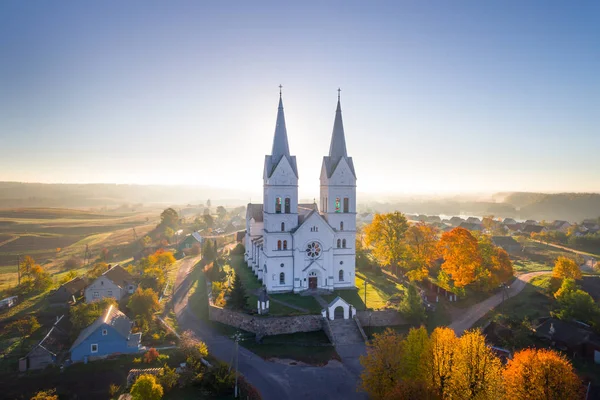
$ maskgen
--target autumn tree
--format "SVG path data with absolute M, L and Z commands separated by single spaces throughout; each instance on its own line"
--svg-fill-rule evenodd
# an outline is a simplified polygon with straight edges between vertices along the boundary
M 30 273 L 31 269 L 36 263 L 33 257 L 29 256 L 24 256 L 24 257 L 19 264 L 19 272 L 21 279 L 28 277 Z
M 438 394 L 440 398 L 444 398 L 447 394 L 449 390 L 454 364 L 454 352 L 458 341 L 453 330 L 447 327 L 438 327 L 432 333 L 430 339 L 430 350 L 425 359 L 423 360 L 427 368 L 427 380 L 428 386 L 432 387 Z
M 130 393 L 132 397 L 132 400 L 158 400 L 162 399 L 163 394 L 163 390 L 162 386 L 158 383 L 156 377 L 150 374 L 141 374 L 136 380 L 131 389 Z
M 464 333 L 459 339 L 453 355 L 453 365 L 450 382 L 447 392 L 449 398 L 456 399 L 484 399 L 495 400 L 502 397 L 502 364 L 500 360 L 485 343 L 485 338 L 479 330 L 472 330 Z
M 479 253 L 477 240 L 473 237 L 469 231 L 463 228 L 457 227 L 443 234 L 438 244 L 438 249 L 444 260 L 442 268 L 452 279 L 455 287 L 461 288 L 473 282 L 477 279 L 477 273 L 481 265 L 481 257 Z
M 46 290 L 51 286 L 52 282 L 50 274 L 43 269 L 39 264 L 37 264 L 33 258 L 26 255 L 19 265 L 19 271 L 21 279 L 19 290 L 23 293 L 27 293 L 33 291 L 40 292 Z
M 227 214 L 226 208 L 222 206 L 218 206 L 216 209 L 216 213 L 219 219 L 221 219 L 221 220 L 225 218 Z
M 176 386 L 178 382 L 180 377 L 175 368 L 171 368 L 165 363 L 159 376 L 159 382 L 163 388 L 166 393 Z
M 580 269 L 578 265 L 571 259 L 563 256 L 559 256 L 556 261 L 553 270 L 552 277 L 558 279 L 571 278 L 577 280 L 582 279 L 582 274 Z
M 411 328 L 407 336 L 402 343 L 402 368 L 401 375 L 403 379 L 416 380 L 423 380 L 426 378 L 427 370 L 424 360 L 427 360 L 427 355 L 430 350 L 430 341 L 428 333 L 425 327 L 422 326 L 418 328 Z
M 566 357 L 552 350 L 540 349 L 525 349 L 514 354 L 513 359 L 509 361 L 503 373 L 505 396 L 508 399 L 539 400 L 572 399 L 582 399 L 582 384 Z
M 3 333 L 12 333 L 17 334 L 20 339 L 21 337 L 21 346 L 23 346 L 25 337 L 29 336 L 41 327 L 36 317 L 30 315 L 11 322 L 3 327 Z
M 406 246 L 404 240 L 405 235 L 408 228 L 408 223 L 405 216 L 399 212 L 384 214 L 375 214 L 373 221 L 365 229 L 365 234 L 366 244 L 372 248 L 373 254 L 380 264 L 385 265 L 389 265 L 395 275 L 399 275 L 399 269 L 402 261 L 406 253 Z
M 438 257 L 438 250 L 437 246 L 438 238 L 438 230 L 433 226 L 420 222 L 417 224 L 409 227 L 405 234 L 405 242 L 407 246 L 407 255 L 410 270 L 406 275 L 412 280 L 422 280 L 428 276 L 430 268 Z
M 48 389 L 50 390 L 45 390 L 39 391 L 29 400 L 58 400 L 59 398 L 57 394 L 56 393 L 56 389 Z
M 90 280 L 94 280 L 97 278 L 109 269 L 109 268 L 108 264 L 101 262 L 96 264 L 95 265 L 90 271 L 89 269 L 85 276 Z
M 481 259 L 481 263 L 479 267 L 476 271 L 476 280 L 480 288 L 489 290 L 498 287 L 498 285 L 507 281 L 514 275 L 513 266 L 508 253 L 501 248 L 494 245 L 489 236 L 482 235 L 478 241 L 478 249 Z
M 369 398 L 376 400 L 389 398 L 388 396 L 400 382 L 402 367 L 402 356 L 403 352 L 402 337 L 396 332 L 388 328 L 382 334 L 375 334 L 373 340 L 367 343 L 367 354 L 360 357 L 360 362 L 364 368 L 361 374 L 361 388 L 368 394 Z
M 160 310 L 160 302 L 159 304 L 157 293 L 150 288 L 144 289 L 138 287 L 136 291 L 130 297 L 127 305 L 128 309 L 132 312 L 138 322 L 145 328 L 152 319 L 152 315 L 156 312 Z
M 169 266 L 176 262 L 176 260 L 172 252 L 167 251 L 160 249 L 153 254 L 148 257 L 150 264 L 162 268 Z

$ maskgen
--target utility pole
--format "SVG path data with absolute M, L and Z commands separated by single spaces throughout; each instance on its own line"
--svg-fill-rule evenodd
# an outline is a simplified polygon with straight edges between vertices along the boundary
M 20 255 L 18 255 L 17 269 L 18 275 L 18 284 L 20 287 L 20 261 L 21 263 L 20 259 Z
M 364 287 L 364 292 L 365 290 L 364 296 L 365 310 L 367 310 L 367 283 L 366 278 L 365 276 Z
M 238 398 L 238 378 L 239 372 L 238 374 L 239 364 L 239 342 L 241 338 L 241 334 L 242 333 L 238 332 L 233 336 L 233 338 L 235 342 L 235 364 L 236 362 L 235 371 L 235 383 L 234 394 L 234 398 Z

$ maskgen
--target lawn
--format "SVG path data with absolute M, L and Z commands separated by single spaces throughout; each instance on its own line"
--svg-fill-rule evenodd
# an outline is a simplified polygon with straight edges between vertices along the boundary
M 475 323 L 475 327 L 484 325 L 489 321 L 493 320 L 497 317 L 504 316 L 510 319 L 522 320 L 527 317 L 531 322 L 541 317 L 549 316 L 552 308 L 553 299 L 550 296 L 551 274 L 534 277 L 525 287 L 520 294 L 507 300 L 496 308 L 487 313 L 485 316 Z
M 340 290 L 334 291 L 332 295 L 321 296 L 328 302 L 339 296 L 354 306 L 358 310 L 370 309 L 375 310 L 394 306 L 388 302 L 395 295 L 398 299 L 404 294 L 405 290 L 404 286 L 392 280 L 384 274 L 378 274 L 368 271 L 356 271 L 355 284 L 357 290 Z M 366 308 L 365 305 L 365 292 L 366 294 Z
M 552 269 L 554 265 L 547 264 L 547 263 L 529 260 L 514 260 L 513 263 L 513 268 L 516 273 L 524 273 L 540 271 L 548 271 Z
M 332 359 L 340 360 L 339 356 L 323 331 L 317 331 L 313 332 L 301 332 L 285 335 L 268 336 L 263 338 L 261 343 L 256 343 L 253 338 L 249 338 L 241 342 L 242 346 L 265 359 L 277 358 L 280 359 L 290 359 L 305 363 L 312 365 L 324 365 Z
M 309 314 L 320 314 L 322 308 L 320 304 L 311 296 L 302 296 L 297 294 L 289 293 L 282 294 L 274 294 L 270 295 L 270 299 L 276 299 L 307 310 Z M 271 310 L 276 302 L 271 301 Z M 291 310 L 294 311 L 298 314 L 298 310 Z

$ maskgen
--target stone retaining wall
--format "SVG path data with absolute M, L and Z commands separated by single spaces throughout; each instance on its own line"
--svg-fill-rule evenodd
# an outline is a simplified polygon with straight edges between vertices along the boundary
M 408 324 L 397 311 L 393 310 L 378 310 L 376 311 L 358 311 L 356 315 L 358 318 L 362 326 L 388 326 L 403 325 Z M 369 313 L 371 315 L 369 318 Z
M 213 305 L 209 305 L 209 319 L 250 332 L 255 333 L 258 339 L 267 336 L 296 333 L 297 332 L 308 332 L 323 330 L 323 317 L 320 315 L 308 315 L 281 317 L 274 317 L 254 316 L 231 310 L 218 307 Z

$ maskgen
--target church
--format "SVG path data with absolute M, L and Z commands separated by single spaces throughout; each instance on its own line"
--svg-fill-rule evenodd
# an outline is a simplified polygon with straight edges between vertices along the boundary
M 249 267 L 262 282 L 268 293 L 289 292 L 297 293 L 311 289 L 331 290 L 354 287 L 356 220 L 356 176 L 352 158 L 348 156 L 343 125 L 339 90 L 329 154 L 324 156 L 320 176 L 320 203 L 298 203 L 298 181 L 299 177 L 296 158 L 290 154 L 280 85 L 280 95 L 271 154 L 265 157 L 263 177 L 263 204 L 248 204 L 246 218 L 245 259 Z

